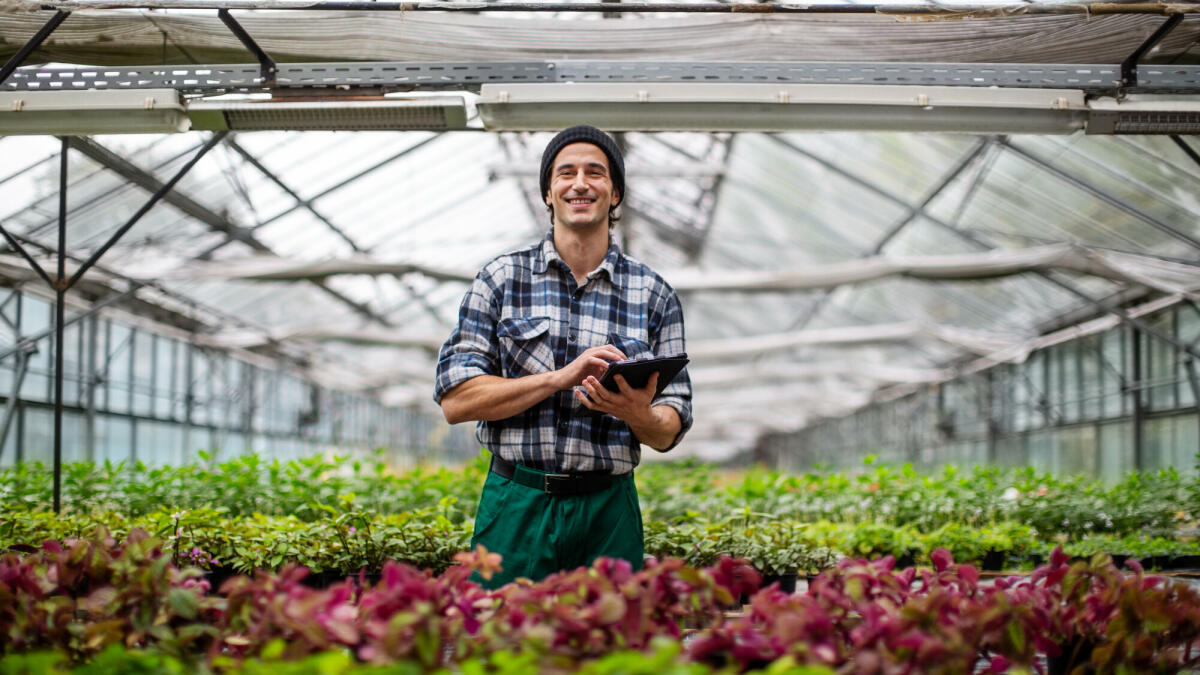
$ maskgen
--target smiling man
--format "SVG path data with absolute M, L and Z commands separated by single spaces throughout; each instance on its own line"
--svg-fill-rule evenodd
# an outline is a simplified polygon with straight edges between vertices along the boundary
M 685 353 L 683 314 L 674 290 L 649 267 L 623 254 L 611 235 L 616 208 L 625 196 L 624 162 L 615 140 L 595 127 L 575 126 L 560 132 L 546 147 L 541 161 L 540 191 L 550 213 L 551 229 L 539 244 L 498 257 L 482 269 L 461 303 L 458 324 L 440 351 L 434 395 L 449 423 L 477 421 L 477 438 L 492 453 L 491 468 L 480 499 L 472 542 L 503 555 L 503 571 L 487 583 L 493 588 L 520 576 L 537 580 L 553 572 L 589 564 L 598 556 L 625 558 L 638 570 L 643 558 L 642 522 L 633 475 L 644 444 L 663 452 L 673 448 L 691 425 L 691 384 L 684 371 L 656 397 L 656 374 L 643 389 L 634 389 L 618 376 L 619 393 L 600 387 L 599 380 L 611 361 Z

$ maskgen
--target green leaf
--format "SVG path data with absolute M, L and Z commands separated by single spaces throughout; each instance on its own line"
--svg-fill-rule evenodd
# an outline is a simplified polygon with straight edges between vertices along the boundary
M 168 603 L 172 610 L 178 615 L 186 619 L 194 619 L 197 615 L 199 602 L 197 596 L 191 591 L 181 588 L 172 588 L 168 594 Z

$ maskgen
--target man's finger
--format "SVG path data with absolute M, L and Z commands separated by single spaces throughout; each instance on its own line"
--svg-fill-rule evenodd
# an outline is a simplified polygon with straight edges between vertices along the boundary
M 605 387 L 601 386 L 599 381 L 596 377 L 592 376 L 585 379 L 584 384 L 593 400 L 607 400 L 610 393 Z
M 588 409 L 595 410 L 595 407 L 592 401 L 579 389 L 575 389 L 574 392 L 575 398 L 583 405 Z
M 613 345 L 607 344 L 595 348 L 597 353 L 602 352 L 612 355 L 614 358 L 611 360 L 626 360 L 626 355 Z
M 656 387 L 659 376 L 659 371 L 653 371 L 647 381 L 646 386 L 642 389 L 648 389 L 652 392 L 656 391 Z

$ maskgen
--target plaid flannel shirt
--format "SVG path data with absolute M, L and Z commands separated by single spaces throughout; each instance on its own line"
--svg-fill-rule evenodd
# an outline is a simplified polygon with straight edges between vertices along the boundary
M 612 343 L 630 359 L 685 353 L 683 313 L 674 290 L 646 265 L 624 255 L 613 241 L 603 261 L 580 288 L 554 246 L 553 229 L 540 244 L 497 257 L 481 270 L 461 303 L 458 324 L 439 352 L 434 399 L 439 403 L 447 392 L 468 379 L 485 374 L 511 378 L 561 369 L 590 347 Z M 541 470 L 557 472 L 605 471 L 620 475 L 631 471 L 640 462 L 640 445 L 625 422 L 613 416 L 588 410 L 568 391 L 559 392 L 509 419 L 477 423 L 477 438 L 487 449 L 507 460 Z M 676 409 L 683 425 L 671 447 L 675 446 L 692 424 L 691 385 L 685 368 L 652 403 Z

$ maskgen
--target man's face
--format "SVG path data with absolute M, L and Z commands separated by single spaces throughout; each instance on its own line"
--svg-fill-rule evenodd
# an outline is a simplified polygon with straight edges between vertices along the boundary
M 548 193 L 544 196 L 547 203 L 552 208 L 554 224 L 573 229 L 588 229 L 602 225 L 607 226 L 610 206 L 619 203 L 620 195 L 615 193 L 606 156 L 600 148 L 590 143 L 578 142 L 565 146 L 557 155 L 552 165 Z

